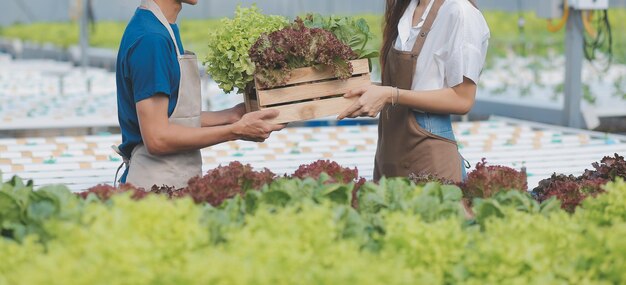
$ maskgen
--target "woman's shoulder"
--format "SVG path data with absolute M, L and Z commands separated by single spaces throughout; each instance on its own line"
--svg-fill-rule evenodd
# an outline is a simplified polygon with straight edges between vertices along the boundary
M 480 30 L 482 34 L 489 34 L 489 29 L 483 14 L 468 0 L 446 0 L 440 9 L 438 17 L 447 18 L 446 22 L 451 23 L 459 28 L 468 28 L 474 31 Z
M 481 14 L 479 10 L 471 4 L 470 0 L 445 0 L 441 8 L 440 9 L 440 13 L 448 14 L 448 15 L 465 17 L 466 16 L 471 16 L 477 13 Z

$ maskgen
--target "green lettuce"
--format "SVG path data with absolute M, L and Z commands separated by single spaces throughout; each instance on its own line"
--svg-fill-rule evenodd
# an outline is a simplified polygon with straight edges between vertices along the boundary
M 285 27 L 289 22 L 286 18 L 279 16 L 267 16 L 262 14 L 259 8 L 253 6 L 248 8 L 238 7 L 236 11 L 234 19 L 223 19 L 220 23 L 219 28 L 210 33 L 208 39 L 208 49 L 207 54 L 203 62 L 207 72 L 224 92 L 229 93 L 236 88 L 239 93 L 243 93 L 247 85 L 254 80 L 253 76 L 255 68 L 249 57 L 248 52 L 251 47 L 257 40 L 261 34 L 267 34 Z

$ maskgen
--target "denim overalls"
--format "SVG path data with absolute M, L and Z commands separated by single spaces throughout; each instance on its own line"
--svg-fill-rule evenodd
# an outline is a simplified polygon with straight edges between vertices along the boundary
M 435 135 L 448 139 L 452 141 L 456 141 L 456 139 L 452 127 L 451 116 L 446 114 L 436 114 L 414 111 L 415 118 L 420 127 L 429 132 Z M 462 179 L 466 180 L 467 176 L 466 165 L 466 161 L 461 155 L 461 163 Z

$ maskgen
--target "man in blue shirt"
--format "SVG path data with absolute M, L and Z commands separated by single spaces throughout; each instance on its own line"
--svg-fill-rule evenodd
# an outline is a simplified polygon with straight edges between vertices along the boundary
M 120 45 L 117 63 L 118 117 L 122 132 L 122 143 L 117 150 L 124 158 L 126 169 L 120 181 L 148 189 L 155 185 L 164 185 L 179 188 L 185 187 L 188 179 L 201 174 L 201 164 L 200 149 L 227 141 L 240 139 L 261 142 L 268 138 L 271 132 L 281 130 L 284 126 L 265 122 L 279 114 L 275 111 L 259 111 L 246 114 L 243 104 L 218 112 L 201 112 L 200 81 L 196 57 L 191 53 L 184 52 L 178 28 L 175 23 L 183 3 L 194 5 L 198 0 L 143 0 L 125 31 Z

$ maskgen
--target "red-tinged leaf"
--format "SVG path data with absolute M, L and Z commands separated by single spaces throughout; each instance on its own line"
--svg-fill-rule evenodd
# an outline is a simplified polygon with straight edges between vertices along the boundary
M 488 166 L 484 158 L 476 165 L 476 169 L 468 174 L 467 180 L 460 185 L 466 198 L 470 199 L 479 198 L 489 198 L 501 191 L 506 191 L 513 190 L 527 192 L 527 176 L 525 171 L 520 171 L 504 166 Z
M 214 206 L 218 206 L 225 200 L 233 197 L 237 195 L 243 195 L 247 191 L 254 190 L 258 190 L 264 185 L 272 182 L 277 176 L 266 168 L 261 171 L 254 171 L 250 164 L 244 165 L 239 162 L 233 162 L 226 166 L 221 166 L 207 172 L 206 176 L 192 178 L 189 182 L 188 187 L 174 194 L 178 197 L 188 195 L 193 198 L 196 203 L 208 203 Z
M 341 79 L 347 79 L 351 77 L 353 69 L 352 65 L 349 61 L 358 57 L 350 47 L 339 40 L 332 32 L 318 28 L 306 28 L 301 18 L 297 18 L 291 26 L 283 29 L 260 37 L 250 50 L 249 54 L 251 59 L 255 64 L 255 75 L 259 84 L 264 88 L 269 88 L 282 85 L 289 80 L 291 71 L 297 68 L 321 65 L 329 66 L 337 77 Z
M 110 185 L 103 184 L 99 184 L 84 191 L 76 194 L 85 200 L 91 193 L 97 196 L 100 200 L 105 201 L 109 200 L 112 196 L 121 193 L 132 192 L 132 198 L 136 200 L 140 200 L 150 193 L 140 189 L 136 188 L 130 184 L 122 184 L 118 189 Z

